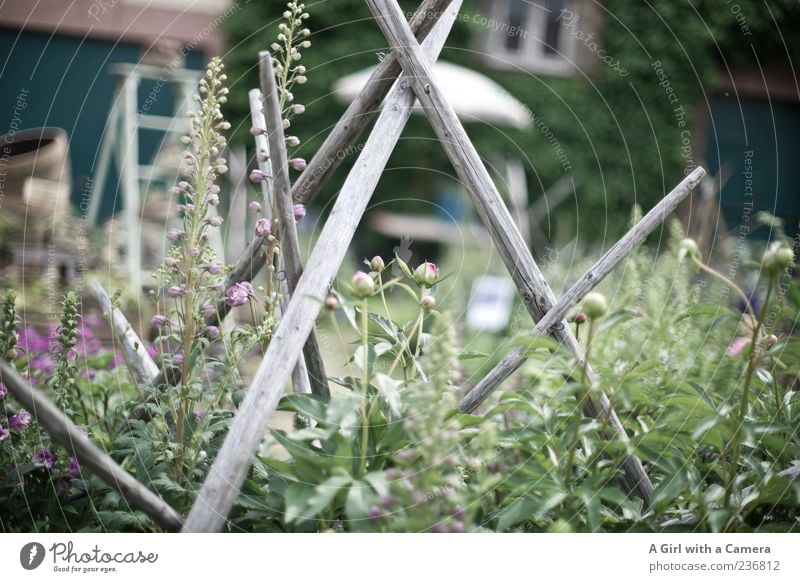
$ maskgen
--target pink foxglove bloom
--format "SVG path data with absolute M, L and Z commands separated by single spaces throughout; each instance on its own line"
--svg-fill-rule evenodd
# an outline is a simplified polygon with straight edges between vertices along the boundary
M 241 283 L 237 283 L 228 288 L 226 292 L 226 300 L 229 306 L 234 307 L 240 306 L 246 304 L 250 298 L 254 296 L 253 286 L 248 282 L 243 282 Z

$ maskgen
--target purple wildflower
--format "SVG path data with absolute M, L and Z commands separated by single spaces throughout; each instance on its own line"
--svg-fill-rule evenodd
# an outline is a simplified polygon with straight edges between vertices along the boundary
M 0 384 L 0 401 L 2 401 L 7 396 L 8 392 L 7 387 L 1 381 Z
M 167 319 L 165 315 L 157 314 L 152 318 L 151 323 L 154 327 L 159 327 L 163 326 L 167 323 Z
M 10 436 L 10 432 L 4 427 L 0 424 L 0 442 L 1 442 Z
M 29 425 L 30 421 L 30 414 L 26 409 L 21 409 L 15 414 L 10 417 L 9 422 L 9 427 L 13 432 L 20 433 L 24 431 Z
M 81 473 L 81 468 L 79 462 L 76 457 L 71 457 L 69 460 L 67 469 L 70 476 L 75 477 L 79 477 Z
M 55 455 L 47 449 L 41 449 L 33 456 L 32 461 L 35 466 L 47 469 L 51 469 L 55 461 Z
M 185 291 L 185 287 L 182 285 L 174 285 L 169 287 L 168 292 L 168 296 L 175 298 L 179 297 L 183 295 Z
M 226 300 L 229 306 L 234 307 L 243 305 L 248 302 L 249 298 L 254 296 L 253 286 L 248 282 L 240 282 L 242 283 L 237 283 L 228 288 L 226 292 Z
M 59 479 L 56 484 L 56 492 L 59 497 L 65 497 L 69 493 L 70 487 L 69 482 L 64 479 Z
M 306 161 L 302 158 L 294 158 L 290 160 L 289 159 L 289 163 L 292 168 L 297 171 L 302 171 L 306 169 L 307 165 Z
M 216 338 L 220 335 L 220 331 L 218 327 L 216 326 L 207 326 L 204 331 L 205 335 L 212 339 Z
M 205 317 L 213 317 L 216 313 L 216 306 L 212 304 L 205 304 L 201 309 L 202 312 Z
M 271 226 L 269 220 L 262 218 L 257 221 L 254 230 L 255 235 L 261 238 L 265 238 L 271 234 Z
M 254 183 L 260 183 L 266 178 L 266 174 L 262 171 L 258 169 L 253 169 L 249 175 L 249 179 Z
M 178 228 L 171 228 L 167 233 L 167 238 L 172 241 L 176 241 L 180 240 L 185 236 L 185 232 Z

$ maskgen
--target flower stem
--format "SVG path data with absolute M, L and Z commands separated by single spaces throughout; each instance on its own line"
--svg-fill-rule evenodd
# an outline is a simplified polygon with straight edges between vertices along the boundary
M 748 409 L 750 390 L 753 376 L 760 360 L 761 352 L 759 341 L 759 336 L 775 284 L 775 277 L 771 275 L 766 294 L 759 316 L 755 319 L 751 339 L 751 348 L 746 369 L 739 409 L 731 445 L 731 462 L 729 468 L 729 473 L 726 485 L 726 507 L 730 508 L 732 502 L 733 492 L 738 471 L 741 448 L 742 431 Z
M 730 279 L 709 266 L 703 263 L 699 260 L 695 258 L 693 262 L 698 268 L 711 275 L 732 288 L 740 297 L 744 302 L 745 307 L 750 315 L 755 321 L 756 315 L 750 300 L 741 288 Z
M 368 450 L 369 426 L 369 414 L 367 410 L 367 403 L 369 380 L 369 349 L 368 336 L 369 306 L 368 297 L 364 297 L 362 305 L 362 347 L 364 354 L 364 358 L 362 372 L 362 398 L 361 402 L 362 426 L 361 444 L 360 467 L 359 471 L 362 475 L 366 469 Z

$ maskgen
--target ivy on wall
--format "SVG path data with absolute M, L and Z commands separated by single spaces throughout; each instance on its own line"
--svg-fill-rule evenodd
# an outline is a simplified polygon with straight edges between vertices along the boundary
M 466 126 L 479 151 L 490 162 L 502 156 L 521 157 L 528 173 L 530 195 L 533 200 L 567 172 L 580 182 L 577 199 L 566 201 L 558 214 L 558 229 L 569 236 L 578 231 L 594 238 L 616 237 L 626 225 L 634 201 L 648 208 L 683 177 L 686 167 L 703 161 L 705 142 L 696 129 L 708 110 L 707 100 L 718 85 L 726 68 L 756 64 L 788 68 L 800 60 L 800 10 L 796 0 L 684 0 L 661 2 L 651 0 L 607 0 L 598 4 L 603 15 L 602 48 L 620 64 L 612 67 L 599 60 L 591 71 L 573 78 L 560 78 L 522 71 L 499 71 L 489 66 L 476 41 L 485 31 L 478 20 L 466 15 L 457 22 L 441 58 L 479 69 L 497 81 L 530 109 L 535 127 L 524 132 L 474 123 Z M 388 47 L 362 0 L 325 0 L 307 3 L 313 46 L 303 54 L 310 81 L 295 93 L 307 110 L 292 129 L 304 140 L 296 154 L 309 158 L 346 108 L 330 94 L 334 82 L 342 76 L 375 64 Z M 281 0 L 246 3 L 226 24 L 230 51 L 225 57 L 233 87 L 227 115 L 242 122 L 235 135 L 241 140 L 248 139 L 247 89 L 257 85 L 256 55 L 275 39 L 278 18 L 286 4 Z M 379 185 L 378 199 L 409 197 L 431 199 L 435 173 L 453 171 L 423 116 L 414 115 L 390 162 L 391 176 Z M 471 16 L 486 11 L 486 3 L 467 1 L 462 13 Z M 346 173 L 348 161 L 324 194 L 333 197 Z M 404 10 L 414 10 L 415 2 L 402 2 Z

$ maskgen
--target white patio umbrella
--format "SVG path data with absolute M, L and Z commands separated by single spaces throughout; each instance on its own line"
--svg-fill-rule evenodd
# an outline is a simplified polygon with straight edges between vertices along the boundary
M 503 87 L 487 77 L 470 69 L 446 62 L 440 61 L 434 65 L 434 74 L 447 99 L 461 119 L 466 122 L 482 122 L 522 129 L 530 128 L 532 122 L 530 110 L 506 91 Z M 334 85 L 334 91 L 337 99 L 345 103 L 352 101 L 363 88 L 373 71 L 374 66 L 339 79 Z M 421 114 L 421 109 L 418 102 L 414 108 Z

